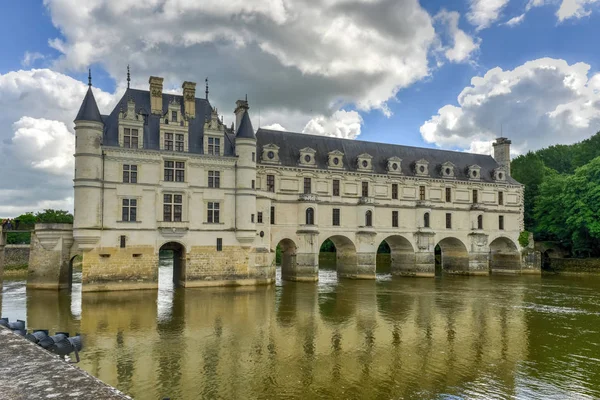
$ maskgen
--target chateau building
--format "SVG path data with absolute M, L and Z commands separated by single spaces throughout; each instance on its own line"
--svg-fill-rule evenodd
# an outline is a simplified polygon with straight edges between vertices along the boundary
M 196 98 L 196 83 L 184 81 L 182 96 L 163 93 L 163 78 L 150 77 L 148 91 L 129 88 L 110 115 L 100 114 L 90 85 L 75 121 L 76 139 L 74 191 L 75 202 L 73 236 L 77 252 L 83 254 L 83 290 L 157 288 L 159 250 L 172 250 L 175 258 L 174 281 L 185 287 L 227 285 L 267 284 L 275 281 L 275 248 L 281 246 L 283 280 L 317 280 L 320 245 L 329 238 L 335 244 L 339 277 L 374 279 L 377 248 L 383 240 L 390 245 L 393 275 L 434 277 L 437 273 L 488 274 L 492 271 L 526 272 L 521 259 L 518 238 L 523 228 L 523 186 L 510 177 L 510 141 L 502 137 L 494 143 L 494 157 L 472 154 L 260 129 L 253 131 L 247 99 L 236 101 L 235 124 L 228 128 L 208 100 L 208 87 L 205 98 Z

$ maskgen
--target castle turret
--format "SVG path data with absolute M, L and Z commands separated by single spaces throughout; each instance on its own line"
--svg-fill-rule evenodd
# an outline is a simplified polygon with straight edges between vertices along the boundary
M 256 216 L 256 193 L 255 189 L 256 171 L 256 139 L 247 109 L 248 109 L 247 102 L 243 101 L 238 101 L 238 107 L 235 112 L 239 122 L 237 128 L 235 143 L 236 156 L 238 157 L 236 171 L 236 235 L 239 241 L 243 243 L 250 243 L 254 241 L 256 234 L 255 220 Z M 243 114 L 238 115 L 240 102 L 245 102 L 244 107 Z
M 500 137 L 493 144 L 493 157 L 501 166 L 505 167 L 507 175 L 511 175 L 511 170 L 510 163 L 511 165 L 510 152 L 510 148 L 511 142 L 508 138 Z
M 103 167 L 102 156 L 102 140 L 104 124 L 92 91 L 90 78 L 89 87 L 75 120 L 76 143 L 75 156 L 74 197 L 74 229 L 97 228 L 101 226 L 102 210 L 102 171 Z

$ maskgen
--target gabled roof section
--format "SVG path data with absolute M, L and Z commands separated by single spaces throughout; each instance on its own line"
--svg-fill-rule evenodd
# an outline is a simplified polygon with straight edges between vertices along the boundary
M 393 157 L 398 157 L 402 160 L 400 172 L 405 176 L 417 176 L 412 166 L 420 160 L 426 160 L 429 164 L 429 178 L 442 178 L 441 165 L 449 161 L 458 167 L 454 171 L 455 179 L 469 181 L 467 166 L 476 165 L 481 167 L 480 177 L 481 181 L 494 183 L 492 171 L 500 166 L 491 156 L 454 151 L 450 151 L 427 148 L 422 148 L 382 143 L 372 142 L 298 133 L 278 131 L 260 128 L 256 133 L 258 150 L 268 143 L 280 146 L 279 155 L 282 166 L 298 167 L 297 161 L 300 154 L 300 150 L 308 146 L 316 150 L 315 160 L 317 169 L 328 169 L 328 160 L 330 152 L 338 150 L 344 153 L 342 170 L 353 171 L 360 171 L 355 161 L 359 156 L 365 153 L 372 155 L 372 173 L 379 174 L 388 174 L 388 160 Z M 519 184 L 512 177 L 506 176 L 506 182 L 510 184 Z
M 256 138 L 249 116 L 247 109 L 243 115 L 239 126 L 236 134 L 236 138 L 241 138 L 256 139 Z
M 78 113 L 74 121 L 86 121 L 103 122 L 102 117 L 100 113 L 92 91 L 91 86 L 89 86 L 88 90 L 85 96 Z

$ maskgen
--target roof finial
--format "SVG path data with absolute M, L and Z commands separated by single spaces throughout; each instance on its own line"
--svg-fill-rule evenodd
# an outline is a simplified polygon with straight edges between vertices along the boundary
M 205 81 L 205 99 L 208 100 L 209 89 L 208 84 L 208 79 L 206 76 Z
M 92 85 L 91 69 L 91 67 L 88 71 L 88 86 L 91 87 Z
M 127 70 L 127 87 L 129 90 L 130 86 L 130 68 L 128 63 Z
M 247 103 L 247 93 L 245 96 L 245 100 Z

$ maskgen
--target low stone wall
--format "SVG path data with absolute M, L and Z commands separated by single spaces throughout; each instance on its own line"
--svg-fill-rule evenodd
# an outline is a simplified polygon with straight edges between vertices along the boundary
M 9 270 L 16 267 L 20 267 L 28 264 L 29 260 L 30 250 L 30 245 L 26 244 L 22 245 L 6 245 L 5 248 L 4 264 L 4 268 Z
M 600 273 L 600 258 L 589 258 L 585 259 L 569 258 L 550 258 L 548 267 L 545 271 L 557 273 Z

